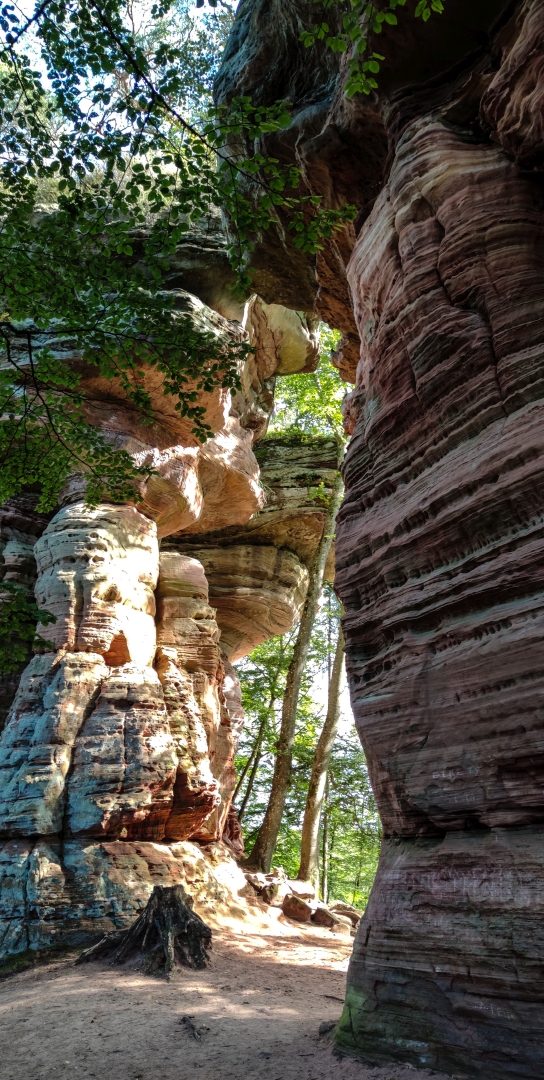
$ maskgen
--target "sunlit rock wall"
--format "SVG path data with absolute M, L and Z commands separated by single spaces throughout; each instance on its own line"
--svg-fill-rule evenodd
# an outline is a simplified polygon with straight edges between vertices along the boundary
M 210 596 L 221 633 L 221 649 L 233 663 L 273 635 L 285 633 L 299 617 L 306 594 L 309 567 L 322 533 L 327 505 L 343 457 L 343 448 L 333 436 L 305 436 L 297 432 L 292 435 L 270 435 L 254 448 L 259 463 L 261 483 L 266 494 L 266 505 L 244 526 L 211 531 L 194 538 L 188 533 L 173 534 L 164 542 L 164 549 L 194 554 L 203 564 L 209 584 Z M 326 577 L 333 578 L 333 557 L 326 566 Z
M 544 1070 L 544 998 L 542 978 L 544 839 L 543 645 L 544 641 L 543 475 L 544 445 L 544 190 L 543 183 L 544 7 L 541 0 L 506 4 L 452 0 L 425 26 L 402 11 L 398 29 L 385 32 L 379 93 L 370 99 L 344 99 L 341 61 L 336 88 L 296 41 L 307 8 L 271 5 L 281 34 L 258 0 L 245 0 L 218 85 L 219 96 L 255 92 L 263 102 L 282 78 L 296 84 L 293 124 L 278 140 L 286 160 L 298 160 L 309 191 L 324 195 L 330 206 L 350 200 L 359 211 L 352 225 L 314 261 L 318 310 L 347 335 L 340 369 L 356 384 L 344 408 L 350 440 L 345 463 L 346 498 L 338 520 L 336 585 L 346 610 L 344 625 L 352 702 L 383 824 L 384 840 L 376 882 L 356 940 L 348 977 L 346 1006 L 335 1038 L 340 1049 L 372 1061 L 399 1061 L 488 1080 L 542 1077 Z M 274 37 L 282 47 L 265 79 L 262 61 Z M 278 274 L 277 241 L 270 254 Z

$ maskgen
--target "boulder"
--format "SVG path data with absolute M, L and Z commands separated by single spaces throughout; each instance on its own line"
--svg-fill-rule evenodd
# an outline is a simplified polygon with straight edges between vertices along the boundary
M 336 918 L 334 914 L 322 903 L 319 902 L 311 917 L 311 921 L 317 925 L 331 929 L 335 926 Z
M 261 898 L 267 903 L 274 907 L 282 907 L 285 896 L 290 892 L 289 887 L 286 881 L 275 881 L 266 886 L 261 893 Z
M 331 928 L 333 932 L 342 934 L 343 936 L 348 937 L 354 936 L 351 920 L 345 916 L 336 914 L 334 916 L 334 926 Z
M 287 893 L 284 898 L 282 904 L 282 912 L 289 918 L 299 922 L 308 923 L 311 919 L 314 910 L 312 905 L 299 897 L 291 893 Z
M 258 893 L 260 893 L 267 883 L 267 875 L 260 872 L 245 872 L 246 880 L 255 888 Z
M 259 898 L 269 905 L 277 907 L 282 907 L 283 901 L 286 894 L 290 891 L 285 872 L 282 867 L 273 868 L 271 873 L 254 872 L 246 871 L 245 875 L 249 886 Z
M 352 924 L 351 919 L 346 916 L 338 914 L 330 909 L 324 903 L 318 903 L 311 917 L 311 921 L 316 925 L 324 927 L 338 933 L 342 933 L 345 936 L 351 936 L 352 928 Z

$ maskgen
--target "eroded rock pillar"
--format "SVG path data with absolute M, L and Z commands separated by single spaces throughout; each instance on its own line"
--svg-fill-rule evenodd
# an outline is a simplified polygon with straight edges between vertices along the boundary
M 57 615 L 48 635 L 53 651 L 34 657 L 23 674 L 0 746 L 0 948 L 3 954 L 53 944 L 59 937 L 79 941 L 132 917 L 158 879 L 170 884 L 183 879 L 183 852 L 178 866 L 175 846 L 187 838 L 220 839 L 230 804 L 234 742 L 221 729 L 236 729 L 235 707 L 231 723 L 223 693 L 224 669 L 218 646 L 219 633 L 212 609 L 207 605 L 207 584 L 201 563 L 180 555 L 166 555 L 160 569 L 156 525 L 132 507 L 74 504 L 57 513 L 35 546 L 38 602 Z
M 346 611 L 344 622 L 353 709 L 366 754 L 384 829 L 384 842 L 376 882 L 356 939 L 339 1037 L 340 1047 L 375 1060 L 397 1059 L 450 1072 L 493 1078 L 540 1078 L 544 1070 L 544 995 L 542 989 L 542 943 L 544 939 L 544 730 L 542 657 L 544 642 L 544 348 L 544 193 L 539 178 L 521 174 L 500 147 L 435 115 L 411 123 L 400 138 L 389 182 L 360 233 L 349 268 L 362 347 L 356 387 L 347 410 L 353 432 L 345 466 L 346 498 L 338 526 L 337 583 Z

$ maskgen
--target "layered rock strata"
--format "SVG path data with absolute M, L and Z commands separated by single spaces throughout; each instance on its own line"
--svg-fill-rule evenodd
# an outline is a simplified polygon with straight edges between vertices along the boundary
M 202 561 L 209 585 L 210 597 L 221 633 L 221 648 L 230 661 L 235 661 L 272 636 L 286 632 L 299 616 L 306 593 L 309 566 L 323 530 L 327 502 L 342 460 L 343 448 L 333 436 L 309 437 L 297 432 L 292 435 L 269 436 L 254 448 L 260 468 L 260 480 L 266 499 L 264 507 L 242 528 L 233 527 L 199 534 L 196 540 L 188 533 L 173 534 L 165 541 L 164 549 L 192 553 Z M 333 578 L 333 558 L 326 569 L 327 577 Z
M 337 587 L 346 610 L 344 625 L 352 702 L 383 824 L 384 840 L 377 878 L 357 935 L 337 1041 L 339 1048 L 377 1062 L 395 1060 L 489 1080 L 541 1077 L 544 1066 L 544 1000 L 540 975 L 544 917 L 540 886 L 544 869 L 543 725 L 541 704 L 543 611 L 542 498 L 544 354 L 544 216 L 541 100 L 544 92 L 544 7 L 542 3 L 476 4 L 453 0 L 429 31 L 403 14 L 403 29 L 386 36 L 379 92 L 371 100 L 346 102 L 340 70 L 337 87 L 324 93 L 315 70 L 302 79 L 303 53 L 285 28 L 275 71 L 296 70 L 300 81 L 292 128 L 282 135 L 283 152 L 303 165 L 308 188 L 336 205 L 349 198 L 359 210 L 353 226 L 314 266 L 324 295 L 329 294 L 334 258 L 345 296 L 344 325 L 352 319 L 361 344 L 356 363 L 347 366 L 355 387 L 345 408 L 350 441 L 345 463 L 346 496 L 337 531 Z M 222 94 L 269 91 L 258 80 L 259 60 L 274 29 L 260 22 L 264 5 L 246 0 L 219 86 Z M 372 191 L 368 165 L 380 163 L 380 191 Z M 294 13 L 275 9 L 277 20 L 295 20 Z

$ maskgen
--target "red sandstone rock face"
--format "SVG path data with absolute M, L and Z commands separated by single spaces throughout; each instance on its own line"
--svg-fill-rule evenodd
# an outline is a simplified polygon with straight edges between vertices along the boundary
M 243 874 L 233 861 L 228 848 L 221 843 L 209 844 L 204 850 L 191 842 L 161 843 L 146 841 L 65 839 L 62 846 L 58 837 L 43 837 L 0 842 L 0 946 L 3 955 L 58 945 L 78 947 L 116 928 L 129 926 L 144 907 L 155 885 L 170 886 L 183 883 L 194 899 L 202 917 L 215 914 L 238 915 L 237 897 L 246 884 Z
M 544 11 L 541 4 L 526 0 L 498 39 L 498 45 L 502 45 L 502 63 L 483 96 L 481 103 L 481 114 L 506 152 L 524 169 L 542 169 L 544 164 Z
M 345 467 L 347 493 L 337 534 L 337 586 L 346 608 L 345 625 L 352 700 L 387 838 L 371 900 L 357 937 L 339 1043 L 384 1060 L 391 1055 L 438 1068 L 489 1077 L 540 1077 L 544 1063 L 543 1006 L 534 959 L 543 924 L 537 885 L 544 859 L 539 824 L 544 820 L 541 685 L 543 554 L 541 530 L 543 465 L 544 198 L 537 179 L 520 173 L 499 147 L 474 141 L 430 115 L 408 126 L 399 142 L 389 181 L 359 235 L 348 270 L 362 343 L 356 389 L 348 410 L 353 433 Z
M 118 673 L 114 671 L 102 682 L 97 703 L 81 725 L 74 747 L 71 764 L 72 770 L 68 784 L 67 829 L 71 835 L 157 840 L 165 835 L 165 825 L 171 810 L 177 761 L 174 742 L 158 676 L 152 668 L 132 671 L 124 665 Z
M 408 130 L 400 143 L 389 183 L 358 239 L 349 269 L 363 341 L 355 395 L 358 417 L 346 463 L 347 495 L 337 547 L 338 584 L 346 607 L 345 627 L 352 666 L 355 714 L 362 719 L 385 829 L 398 835 L 452 828 L 525 823 L 541 819 L 544 807 L 515 761 L 540 753 L 538 720 L 512 726 L 512 706 L 520 716 L 535 694 L 540 634 L 534 603 L 526 595 L 539 585 L 539 530 L 532 496 L 524 508 L 526 486 L 538 484 L 544 456 L 541 343 L 544 333 L 544 201 L 539 186 L 520 177 L 499 149 L 468 144 L 436 122 L 423 121 Z M 477 744 L 473 744 L 474 708 L 479 718 Z M 486 700 L 479 703 L 483 681 Z
M 345 463 L 346 497 L 337 530 L 337 587 L 343 603 L 352 702 L 384 826 L 383 852 L 372 896 L 358 931 L 337 1042 L 342 1050 L 381 1062 L 395 1059 L 487 1080 L 540 1079 L 544 1071 L 544 1003 L 541 967 L 544 920 L 541 900 L 544 755 L 541 658 L 544 627 L 543 473 L 544 455 L 544 191 L 541 184 L 544 47 L 542 1 L 496 4 L 450 0 L 425 45 L 422 26 L 402 15 L 403 33 L 384 41 L 380 90 L 367 115 L 342 110 L 340 85 L 326 99 L 312 71 L 295 104 L 293 130 L 281 134 L 284 151 L 309 162 L 304 178 L 334 206 L 345 177 L 358 210 L 351 254 L 332 244 L 316 266 L 325 312 L 344 330 L 344 267 L 361 345 L 353 392 L 344 406 L 350 441 Z M 384 169 L 381 192 L 372 194 L 362 161 L 349 154 L 350 130 L 369 140 Z M 255 75 L 230 61 L 219 86 L 243 94 Z M 286 31 L 277 68 L 303 63 Z M 241 56 L 266 48 L 247 29 L 247 9 L 261 6 L 245 0 L 246 35 Z M 389 161 L 378 152 L 380 124 L 389 141 Z M 337 154 L 327 153 L 337 134 Z
M 195 555 L 203 564 L 209 585 L 210 597 L 221 633 L 221 649 L 233 662 L 246 655 L 261 642 L 290 628 L 299 614 L 306 591 L 309 565 L 320 538 L 325 517 L 323 502 L 316 498 L 316 491 L 322 484 L 326 492 L 330 491 L 341 462 L 341 450 L 335 438 L 328 436 L 317 437 L 310 443 L 289 437 L 269 436 L 255 447 L 261 471 L 261 481 L 266 493 L 266 505 L 244 526 L 201 533 L 195 538 L 186 532 L 168 538 L 164 547 Z M 326 573 L 333 577 L 333 557 Z

